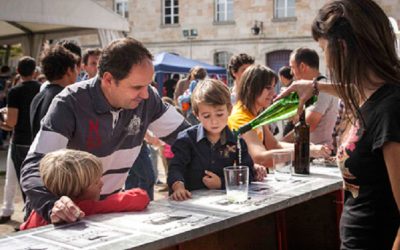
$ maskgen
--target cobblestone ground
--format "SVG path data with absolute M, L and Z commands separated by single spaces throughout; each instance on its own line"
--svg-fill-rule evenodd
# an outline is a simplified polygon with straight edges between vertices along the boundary
M 15 211 L 11 218 L 11 220 L 5 224 L 0 224 L 0 236 L 14 232 L 15 232 L 15 227 L 18 227 L 22 223 L 24 214 L 23 209 L 23 203 L 22 196 L 20 190 L 18 190 L 14 201 L 15 207 Z M 0 172 L 0 188 L 0 203 L 2 208 L 4 191 L 5 175 L 4 170 L 5 172 L 6 156 L 7 151 L 0 151 Z M 155 201 L 162 198 L 167 197 L 167 193 L 164 189 L 165 185 L 156 185 L 155 190 Z M 165 172 L 163 167 L 161 164 L 160 158 L 158 162 L 159 177 L 161 181 L 165 183 Z

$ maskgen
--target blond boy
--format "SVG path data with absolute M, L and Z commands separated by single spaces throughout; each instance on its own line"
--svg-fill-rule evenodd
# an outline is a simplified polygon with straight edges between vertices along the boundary
M 59 198 L 66 196 L 70 197 L 78 206 L 83 212 L 79 213 L 79 218 L 90 215 L 101 213 L 105 213 L 143 210 L 149 204 L 149 198 L 146 192 L 140 189 L 133 189 L 111 195 L 102 200 L 100 195 L 103 184 L 102 177 L 103 168 L 100 160 L 95 156 L 89 153 L 83 151 L 63 149 L 49 153 L 41 160 L 39 168 L 41 177 L 45 187 L 53 194 Z M 49 224 L 37 213 L 33 210 L 27 221 L 22 224 L 20 229 L 23 230 Z M 62 210 L 65 208 L 54 208 Z

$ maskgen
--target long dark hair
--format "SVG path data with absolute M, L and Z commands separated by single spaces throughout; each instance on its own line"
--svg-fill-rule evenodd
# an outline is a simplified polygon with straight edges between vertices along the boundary
M 365 99 L 365 94 L 363 90 L 362 82 L 369 82 L 373 83 L 372 77 L 375 76 L 387 83 L 394 84 L 400 84 L 400 62 L 396 52 L 396 38 L 392 27 L 388 18 L 380 7 L 373 0 L 334 0 L 326 4 L 321 8 L 312 25 L 312 36 L 317 41 L 321 38 L 328 40 L 327 50 L 328 58 L 327 62 L 331 79 L 346 107 L 354 118 L 362 118 L 359 107 L 359 103 L 360 97 Z

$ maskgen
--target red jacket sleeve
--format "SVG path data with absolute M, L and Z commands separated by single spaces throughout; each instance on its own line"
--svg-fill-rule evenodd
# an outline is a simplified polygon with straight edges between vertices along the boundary
M 146 191 L 136 188 L 135 189 L 127 190 L 124 192 L 120 192 L 110 195 L 106 199 L 99 201 L 88 200 L 82 201 L 77 202 L 77 204 L 85 214 L 87 216 L 95 214 L 104 213 L 123 212 L 136 211 L 140 211 L 146 208 L 150 201 Z
M 123 192 L 119 192 L 109 196 L 105 199 L 100 201 L 89 200 L 81 201 L 75 202 L 85 214 L 86 216 L 103 213 L 123 212 L 136 211 L 140 211 L 146 208 L 150 201 L 146 191 L 137 188 Z M 20 226 L 20 230 L 24 230 L 41 226 L 48 225 L 47 221 L 42 218 L 39 214 L 34 211 L 33 210 L 27 221 Z
M 48 225 L 48 222 L 41 217 L 37 212 L 33 210 L 30 215 L 28 219 L 25 222 L 20 225 L 20 230 L 25 230 L 41 226 Z

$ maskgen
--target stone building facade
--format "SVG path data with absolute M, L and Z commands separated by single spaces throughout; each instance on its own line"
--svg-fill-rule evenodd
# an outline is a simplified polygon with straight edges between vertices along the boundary
M 294 49 L 301 46 L 309 47 L 317 50 L 322 57 L 321 51 L 311 37 L 310 26 L 318 10 L 328 0 L 196 0 L 96 0 L 100 4 L 114 10 L 127 18 L 131 25 L 131 31 L 127 34 L 141 41 L 155 54 L 166 51 L 214 64 L 224 66 L 231 55 L 243 52 L 255 57 L 257 63 L 267 65 L 276 70 L 288 63 L 289 54 Z M 383 7 L 387 14 L 398 20 L 400 19 L 400 0 L 377 0 L 378 4 Z M 93 46 L 96 36 L 80 40 L 83 46 Z M 325 72 L 325 66 L 321 62 L 321 72 Z

